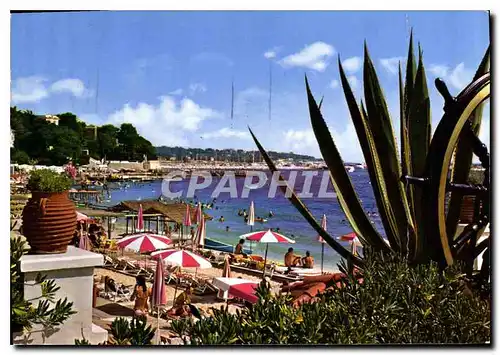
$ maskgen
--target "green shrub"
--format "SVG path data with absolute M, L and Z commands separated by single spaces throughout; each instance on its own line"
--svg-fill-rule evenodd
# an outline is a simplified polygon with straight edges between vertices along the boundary
M 32 192 L 36 191 L 41 192 L 63 192 L 69 190 L 72 184 L 72 180 L 67 176 L 47 169 L 34 170 L 36 171 L 31 172 L 30 177 L 28 181 L 27 188 Z
M 233 315 L 227 313 L 225 309 L 214 310 L 214 316 L 196 322 L 189 320 L 174 321 L 172 325 L 173 331 L 184 340 L 185 344 L 195 345 L 200 344 L 379 344 L 462 343 L 483 344 L 491 338 L 490 303 L 468 289 L 464 293 L 464 283 L 457 268 L 448 269 L 441 274 L 435 264 L 409 266 L 408 262 L 395 256 L 384 256 L 368 252 L 363 283 L 359 283 L 351 276 L 343 287 L 327 292 L 320 297 L 320 301 L 295 308 L 290 306 L 290 299 L 285 295 L 271 296 L 268 289 L 262 287 L 257 291 L 260 295 L 258 303 Z

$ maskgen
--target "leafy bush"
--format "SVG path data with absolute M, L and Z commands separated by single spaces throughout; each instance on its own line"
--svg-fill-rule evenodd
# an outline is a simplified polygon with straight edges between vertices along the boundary
M 132 319 L 130 323 L 126 318 L 115 318 L 110 327 L 110 332 L 112 336 L 112 340 L 107 343 L 109 345 L 151 345 L 155 334 L 156 328 L 152 328 L 145 320 L 137 319 Z M 84 346 L 91 345 L 89 341 L 84 338 L 83 340 L 75 339 L 75 345 Z M 101 343 L 100 345 L 106 345 L 106 343 Z
M 316 303 L 305 304 L 293 309 L 288 295 L 272 296 L 264 285 L 258 289 L 259 297 L 258 303 L 235 314 L 229 314 L 226 309 L 213 310 L 214 316 L 195 322 L 191 319 L 174 321 L 171 328 L 187 344 L 195 345 L 202 344 L 369 344 L 466 343 L 482 344 L 491 339 L 490 303 L 466 288 L 458 268 L 448 268 L 441 274 L 435 264 L 412 266 L 405 260 L 393 255 L 389 256 L 367 251 L 363 283 L 359 282 L 352 276 L 339 288 L 324 293 Z
M 28 181 L 27 188 L 32 192 L 36 191 L 41 192 L 62 192 L 67 191 L 71 187 L 72 183 L 71 179 L 67 176 L 53 171 L 48 169 L 42 169 L 31 172 L 30 177 Z

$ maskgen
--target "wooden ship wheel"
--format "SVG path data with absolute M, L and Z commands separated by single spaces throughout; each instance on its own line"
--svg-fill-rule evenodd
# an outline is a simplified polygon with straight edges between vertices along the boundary
M 452 97 L 443 81 L 436 79 L 436 87 L 445 100 L 444 115 L 436 129 L 428 152 L 424 177 L 406 177 L 409 182 L 419 185 L 423 190 L 423 201 L 425 221 L 425 230 L 427 247 L 431 247 L 434 252 L 433 259 L 439 262 L 444 266 L 453 264 L 457 261 L 465 262 L 467 274 L 472 274 L 474 260 L 484 251 L 483 260 L 488 259 L 483 265 L 480 274 L 489 275 L 489 254 L 490 240 L 489 236 L 478 244 L 478 239 L 483 233 L 490 221 L 490 157 L 487 147 L 478 137 L 478 129 L 474 129 L 471 122 L 474 113 L 490 96 L 490 74 L 486 73 L 466 87 L 457 97 Z M 457 212 L 457 205 L 461 206 L 463 196 L 474 196 L 474 210 L 472 222 L 465 225 L 462 231 L 456 236 L 459 219 Z M 481 184 L 469 184 L 467 180 L 473 155 L 477 157 L 484 171 L 484 177 Z M 464 155 L 457 156 L 457 147 L 460 144 L 462 150 L 469 151 L 464 156 L 469 158 L 468 168 L 458 178 L 455 169 L 456 159 L 462 159 Z M 451 200 L 459 202 L 451 207 Z M 441 245 L 436 245 L 440 241 Z

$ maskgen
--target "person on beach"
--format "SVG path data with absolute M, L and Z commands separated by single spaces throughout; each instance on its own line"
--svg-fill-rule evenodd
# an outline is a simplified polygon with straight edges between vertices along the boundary
M 238 244 L 236 246 L 234 252 L 234 254 L 238 255 L 242 255 L 245 259 L 247 256 L 248 255 L 243 252 L 243 246 L 245 241 L 244 239 L 240 239 Z
M 294 254 L 294 249 L 290 247 L 285 255 L 284 260 L 285 266 L 287 266 L 289 268 L 299 266 L 301 266 L 302 261 L 300 256 Z
M 312 256 L 311 256 L 309 251 L 306 251 L 305 257 L 302 258 L 302 266 L 305 268 L 313 268 L 314 266 L 314 260 Z
M 130 299 L 131 301 L 135 300 L 134 309 L 134 318 L 141 318 L 145 319 L 148 313 L 149 308 L 148 305 L 148 300 L 152 293 L 151 287 L 148 289 L 146 285 L 146 278 L 142 275 L 136 276 L 136 283 L 133 294 Z
M 184 317 L 190 314 L 191 310 L 189 306 L 191 303 L 191 298 L 193 290 L 192 287 L 187 287 L 185 291 L 183 292 L 175 299 L 173 307 L 166 313 L 170 316 Z
M 193 227 L 191 227 L 190 231 L 191 239 L 194 239 L 195 235 L 195 232 Z

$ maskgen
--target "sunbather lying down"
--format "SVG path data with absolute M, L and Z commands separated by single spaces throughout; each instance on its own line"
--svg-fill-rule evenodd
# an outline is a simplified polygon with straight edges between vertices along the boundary
M 192 287 L 188 287 L 185 291 L 180 294 L 175 300 L 173 306 L 167 313 L 169 316 L 184 317 L 191 315 L 191 310 L 189 306 L 191 303 L 191 298 L 193 291 Z
M 326 291 L 335 289 L 335 286 L 342 287 L 342 281 L 346 279 L 347 275 L 343 273 L 336 273 L 331 275 L 309 276 L 305 276 L 303 281 L 298 281 L 287 285 L 283 285 L 281 289 L 282 292 L 289 292 L 293 298 L 293 306 L 296 307 L 303 303 L 313 303 L 319 300 L 318 294 L 319 295 Z M 355 270 L 355 275 L 359 282 L 363 282 L 362 275 L 358 270 Z

